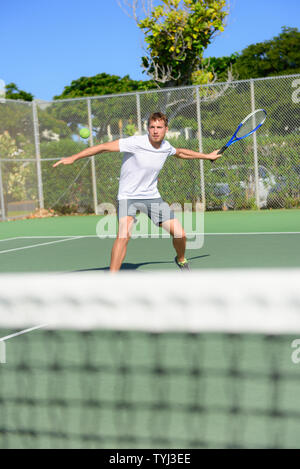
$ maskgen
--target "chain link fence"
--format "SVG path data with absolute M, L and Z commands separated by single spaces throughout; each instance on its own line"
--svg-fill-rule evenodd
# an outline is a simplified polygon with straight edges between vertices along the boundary
M 165 112 L 169 119 L 169 130 L 167 138 L 173 146 L 209 152 L 222 147 L 231 136 L 237 125 L 248 113 L 257 108 L 265 108 L 269 116 L 258 133 L 230 147 L 224 156 L 213 164 L 209 161 L 169 158 L 160 174 L 159 187 L 162 197 L 170 203 L 191 203 L 195 208 L 200 202 L 205 210 L 288 208 L 300 207 L 300 75 L 296 75 L 218 84 L 114 95 L 101 97 L 59 100 L 51 102 L 37 101 L 31 103 L 0 99 L 0 219 L 18 218 L 42 208 L 63 214 L 74 213 L 100 213 L 104 203 L 115 204 L 117 194 L 122 155 L 108 153 L 81 160 L 70 166 L 61 165 L 54 169 L 51 165 L 59 159 L 77 153 L 87 146 L 147 132 L 147 122 L 149 114 L 156 111 Z M 82 140 L 78 135 L 81 127 L 89 127 L 91 134 L 89 140 Z

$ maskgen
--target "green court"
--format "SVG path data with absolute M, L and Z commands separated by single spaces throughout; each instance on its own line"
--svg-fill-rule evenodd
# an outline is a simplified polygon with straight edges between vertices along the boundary
M 190 233 L 190 248 L 186 251 L 192 269 L 221 268 L 258 268 L 300 267 L 300 209 L 288 210 L 221 212 L 205 212 L 204 217 L 204 233 L 202 246 L 192 242 L 195 238 L 195 232 Z M 0 272 L 55 272 L 102 271 L 108 270 L 113 238 L 98 238 L 97 233 L 97 223 L 101 220 L 101 216 L 70 216 L 5 222 L 0 223 Z M 174 260 L 174 252 L 171 239 L 160 233 L 159 238 L 136 237 L 130 241 L 125 261 L 121 270 L 156 270 L 160 269 L 177 270 Z

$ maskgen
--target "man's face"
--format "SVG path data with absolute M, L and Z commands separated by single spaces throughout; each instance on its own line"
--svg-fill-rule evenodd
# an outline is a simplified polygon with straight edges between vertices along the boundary
M 164 138 L 167 131 L 168 131 L 168 127 L 166 127 L 164 121 L 162 120 L 151 120 L 148 128 L 150 140 L 154 143 L 161 143 Z

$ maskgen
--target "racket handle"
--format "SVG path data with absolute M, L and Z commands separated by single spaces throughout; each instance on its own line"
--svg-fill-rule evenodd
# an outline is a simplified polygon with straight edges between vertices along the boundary
M 224 151 L 228 148 L 225 144 L 218 152 L 218 154 L 220 154 L 224 153 Z
M 221 154 L 225 152 L 224 151 L 228 148 L 225 144 L 218 152 L 217 154 Z M 213 163 L 215 160 L 209 160 Z

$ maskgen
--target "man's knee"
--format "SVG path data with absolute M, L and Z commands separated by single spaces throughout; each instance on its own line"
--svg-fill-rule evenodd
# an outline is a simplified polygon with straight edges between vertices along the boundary
M 118 232 L 117 239 L 127 244 L 129 241 L 131 236 L 131 232 L 134 218 L 130 217 L 126 217 L 126 219 L 123 219 L 119 221 L 119 228 Z
M 129 240 L 130 240 L 131 236 L 130 232 L 127 231 L 127 232 L 118 233 L 117 238 L 118 242 L 126 244 L 128 244 Z
M 185 241 L 186 239 L 186 234 L 184 229 L 178 220 L 176 220 L 174 221 L 173 230 L 173 237 L 177 239 L 181 239 Z
M 175 231 L 173 237 L 174 238 L 179 240 L 186 241 L 186 234 L 184 230 Z

